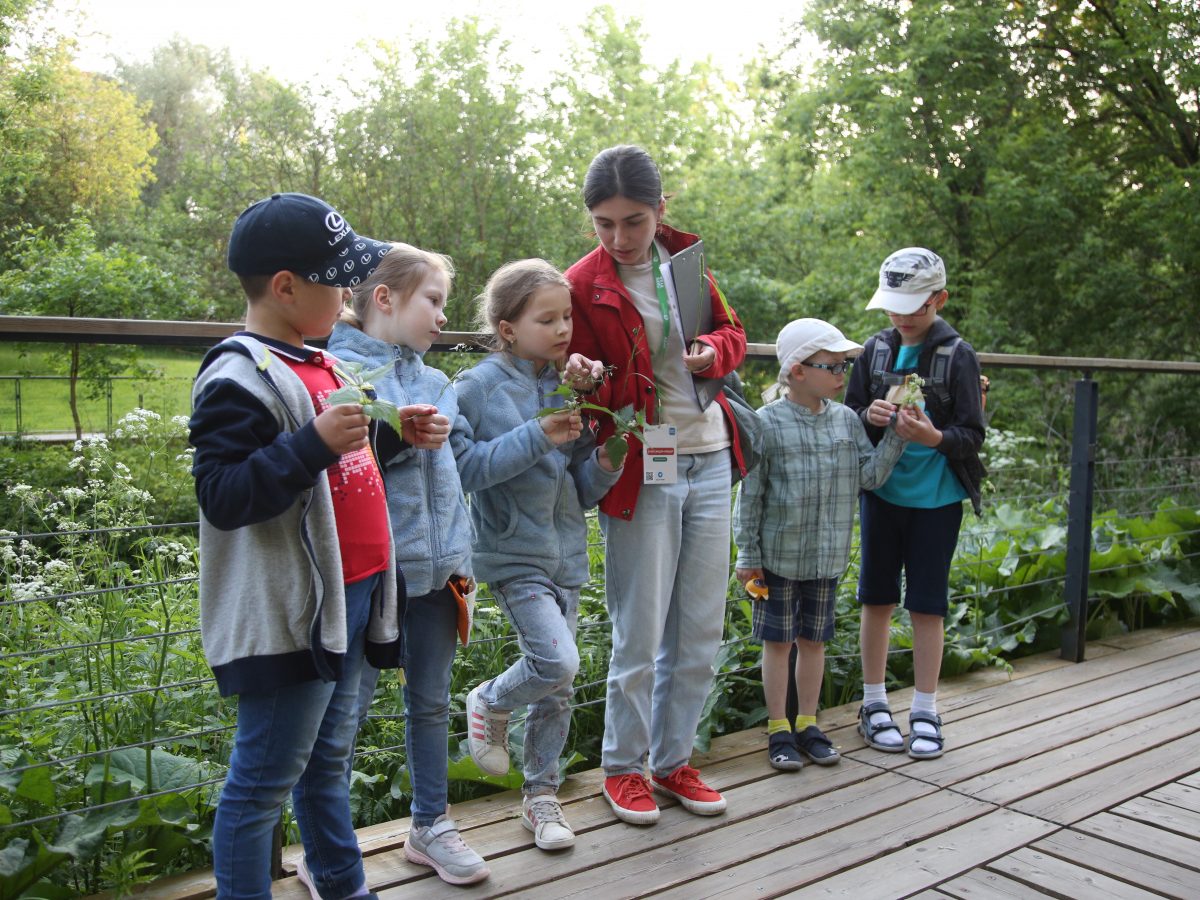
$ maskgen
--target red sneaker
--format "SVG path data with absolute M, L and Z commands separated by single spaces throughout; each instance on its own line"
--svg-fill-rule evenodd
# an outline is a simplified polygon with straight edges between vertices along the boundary
M 610 804 L 617 818 L 633 824 L 653 824 L 659 819 L 659 809 L 654 800 L 650 786 L 644 777 L 636 772 L 626 774 L 606 777 L 603 786 L 603 794 Z
M 653 789 L 678 799 L 687 811 L 702 815 L 715 815 L 725 811 L 726 801 L 720 793 L 706 785 L 700 778 L 697 770 L 685 764 L 664 778 L 656 775 L 652 777 Z

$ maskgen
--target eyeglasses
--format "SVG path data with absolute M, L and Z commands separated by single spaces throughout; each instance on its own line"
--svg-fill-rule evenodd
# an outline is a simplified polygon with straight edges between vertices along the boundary
M 802 362 L 801 365 L 808 367 L 826 370 L 834 375 L 843 374 L 849 372 L 853 364 L 850 360 L 840 362 L 831 364 L 823 363 L 818 363 Z
M 906 317 L 917 318 L 922 317 L 927 314 L 934 302 L 934 299 L 940 291 L 935 291 L 930 297 L 922 306 L 910 313 L 901 313 L 888 310 L 886 314 L 890 317 Z

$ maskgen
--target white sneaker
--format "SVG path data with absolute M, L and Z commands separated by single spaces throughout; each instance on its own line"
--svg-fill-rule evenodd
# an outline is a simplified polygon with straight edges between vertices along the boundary
M 308 890 L 312 900 L 321 900 L 321 898 L 311 874 L 307 866 L 305 857 L 302 855 L 297 866 L 297 870 L 296 874 L 298 879 Z
M 491 682 L 485 682 L 471 690 L 466 699 L 467 733 L 469 754 L 480 769 L 490 775 L 503 776 L 509 773 L 510 764 L 507 741 L 508 712 L 490 710 L 482 698 L 481 691 Z
M 554 795 L 543 794 L 532 796 L 526 796 L 523 801 L 522 822 L 527 829 L 534 833 L 536 846 L 544 850 L 559 850 L 574 846 L 575 834 L 567 823 L 560 803 Z
M 404 845 L 405 856 L 410 862 L 432 867 L 443 881 L 457 885 L 474 883 L 488 877 L 491 872 L 485 861 L 463 841 L 455 823 L 445 815 L 437 817 L 433 825 L 425 827 L 413 826 Z

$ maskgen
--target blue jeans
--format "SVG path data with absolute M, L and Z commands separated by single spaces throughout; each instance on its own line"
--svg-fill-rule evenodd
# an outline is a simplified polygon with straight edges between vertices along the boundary
M 449 701 L 452 667 L 457 645 L 457 605 L 449 589 L 444 587 L 428 594 L 408 598 L 402 625 L 406 650 L 404 700 L 406 715 L 405 741 L 407 762 L 413 793 L 411 808 L 412 824 L 427 827 L 446 811 L 448 794 L 448 757 Z M 364 669 L 358 702 L 360 719 L 365 720 L 380 672 L 368 663 Z
M 517 633 L 522 656 L 490 683 L 480 695 L 490 708 L 507 711 L 523 706 L 529 707 L 525 724 L 523 748 L 524 794 L 555 794 L 559 786 L 558 763 L 569 732 L 574 679 L 580 662 L 575 640 L 580 590 L 560 588 L 543 575 L 532 574 L 491 586 L 493 592 Z
M 381 576 L 377 575 L 346 586 L 347 649 L 341 678 L 335 682 L 312 680 L 261 693 L 242 693 L 239 698 L 236 733 L 228 774 L 218 806 L 212 840 L 217 898 L 271 898 L 270 867 L 273 831 L 283 803 L 291 793 L 294 813 L 300 828 L 307 863 L 323 898 L 346 898 L 365 884 L 362 860 L 350 813 L 348 779 L 357 724 L 356 707 L 371 597 Z
M 601 515 L 600 522 L 605 535 L 606 600 L 613 625 L 613 646 L 608 677 L 602 764 L 607 776 L 644 772 L 648 756 L 651 772 L 664 777 L 690 760 L 696 729 L 714 677 L 713 664 L 722 639 L 729 570 L 732 483 L 730 453 L 723 450 L 702 454 L 682 454 L 678 460 L 678 483 L 643 485 L 632 521 Z

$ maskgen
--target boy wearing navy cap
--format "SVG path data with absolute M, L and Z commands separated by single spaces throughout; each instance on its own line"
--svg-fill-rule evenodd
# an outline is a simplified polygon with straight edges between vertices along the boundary
M 342 310 L 342 290 L 370 274 L 391 245 L 357 236 L 340 215 L 324 201 L 301 194 L 276 194 L 252 205 L 235 221 L 227 260 L 247 295 L 246 329 L 218 345 L 205 356 L 193 389 L 190 439 L 195 448 L 193 470 L 200 509 L 200 594 L 202 643 L 222 696 L 239 695 L 235 741 L 211 839 L 218 897 L 269 897 L 273 829 L 289 793 L 306 851 L 300 874 L 315 898 L 369 896 L 350 811 L 348 777 L 357 723 L 356 700 L 364 656 L 379 668 L 401 665 L 397 577 L 382 479 L 369 445 L 369 419 L 358 404 L 328 405 L 327 396 L 341 386 L 328 354 L 304 345 L 304 337 L 327 335 Z M 421 442 L 414 425 L 408 441 Z

